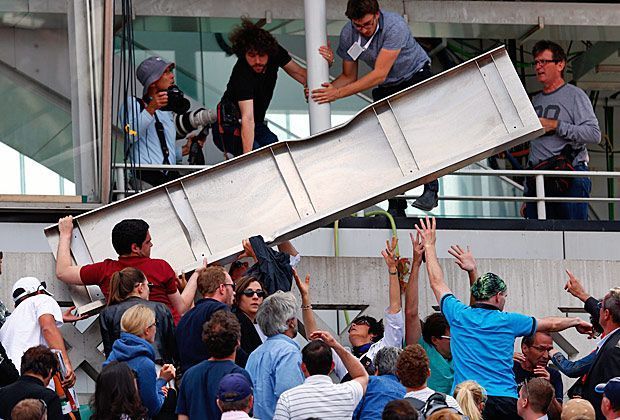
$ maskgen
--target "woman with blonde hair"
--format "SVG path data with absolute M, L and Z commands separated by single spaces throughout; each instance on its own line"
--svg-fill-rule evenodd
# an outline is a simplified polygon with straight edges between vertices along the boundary
M 154 342 L 155 360 L 158 365 L 166 363 L 174 363 L 178 359 L 174 329 L 174 322 L 172 314 L 166 305 L 148 300 L 150 295 L 150 284 L 141 270 L 132 267 L 128 267 L 113 274 L 110 281 L 108 303 L 105 309 L 100 313 L 99 321 L 105 357 L 110 355 L 114 341 L 121 337 L 121 318 L 126 311 L 133 306 L 141 304 L 149 307 L 155 312 L 157 328 Z
M 126 310 L 121 319 L 121 337 L 115 341 L 112 347 L 112 351 L 104 365 L 105 366 L 112 361 L 126 362 L 136 373 L 139 393 L 142 403 L 147 409 L 151 418 L 159 413 L 170 390 L 164 391 L 166 384 L 175 377 L 175 370 L 173 366 L 168 364 L 163 365 L 158 378 L 156 374 L 154 349 L 152 345 L 156 334 L 156 323 L 155 312 L 145 305 L 139 304 Z M 169 394 L 169 398 L 174 397 Z
M 486 390 L 476 382 L 472 380 L 468 380 L 461 383 L 456 386 L 454 392 L 454 396 L 463 411 L 464 415 L 468 416 L 470 420 L 483 420 L 482 414 L 487 398 Z

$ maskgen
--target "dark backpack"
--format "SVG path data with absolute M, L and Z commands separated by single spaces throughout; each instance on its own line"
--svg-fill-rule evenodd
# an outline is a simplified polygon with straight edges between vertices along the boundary
M 453 408 L 449 406 L 446 400 L 446 394 L 435 392 L 425 401 L 420 400 L 416 398 L 410 397 L 405 398 L 413 407 L 417 411 L 419 415 L 419 419 L 427 419 L 430 415 L 439 410 L 445 409 L 449 409 L 454 411 L 458 413 L 458 411 Z M 463 416 L 464 420 L 468 417 Z

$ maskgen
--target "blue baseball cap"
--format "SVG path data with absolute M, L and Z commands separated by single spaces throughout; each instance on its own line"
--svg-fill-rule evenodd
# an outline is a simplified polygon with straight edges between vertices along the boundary
M 143 96 L 145 96 L 150 85 L 160 79 L 166 70 L 171 65 L 175 65 L 158 56 L 153 56 L 144 60 L 138 67 L 136 71 L 136 77 L 143 86 Z
M 609 399 L 613 406 L 617 406 L 620 402 L 620 377 L 615 377 L 611 379 L 606 383 L 603 383 L 596 385 L 595 390 L 599 393 L 604 393 L 605 397 Z
M 217 397 L 220 401 L 227 402 L 233 402 L 245 399 L 253 393 L 252 385 L 245 376 L 239 373 L 232 373 L 224 376 L 220 382 Z

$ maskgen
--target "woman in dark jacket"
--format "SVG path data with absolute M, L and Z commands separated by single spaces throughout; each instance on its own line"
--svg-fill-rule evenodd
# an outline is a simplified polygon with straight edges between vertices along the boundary
M 110 291 L 108 305 L 101 313 L 99 317 L 100 329 L 103 342 L 105 356 L 109 357 L 114 341 L 120 337 L 121 333 L 120 320 L 127 309 L 139 304 L 145 305 L 154 311 L 156 319 L 157 327 L 154 344 L 156 363 L 160 365 L 167 363 L 173 364 L 177 358 L 177 352 L 174 331 L 174 322 L 170 310 L 162 303 L 149 301 L 149 284 L 144 274 L 139 269 L 128 267 L 113 274 L 110 283 Z
M 263 343 L 266 338 L 255 320 L 258 309 L 267 295 L 261 283 L 256 277 L 250 276 L 246 276 L 237 281 L 235 291 L 235 301 L 233 310 L 238 319 L 241 326 L 241 349 L 248 355 Z M 244 361 L 238 358 L 236 361 L 241 367 L 245 367 L 246 357 Z

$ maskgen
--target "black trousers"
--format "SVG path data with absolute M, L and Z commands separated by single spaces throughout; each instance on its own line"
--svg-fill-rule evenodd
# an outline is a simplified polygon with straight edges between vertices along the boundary
M 485 420 L 519 420 L 522 418 L 518 415 L 517 408 L 517 399 L 509 397 L 488 396 L 482 415 Z

